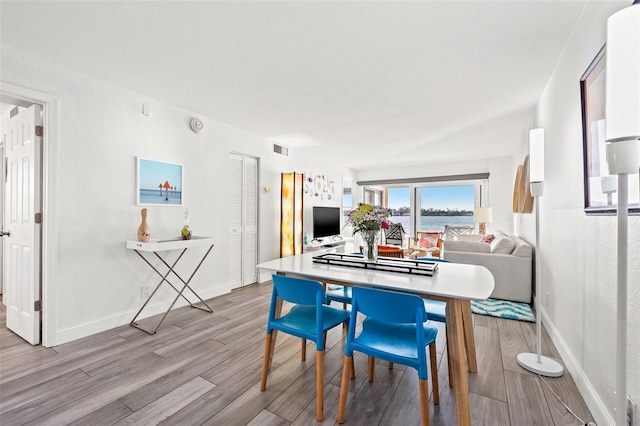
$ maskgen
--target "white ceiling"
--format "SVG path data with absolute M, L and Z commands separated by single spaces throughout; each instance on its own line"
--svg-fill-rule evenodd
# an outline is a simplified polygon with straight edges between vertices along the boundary
M 469 160 L 512 154 L 524 141 L 536 103 L 585 6 L 586 0 L 572 1 L 278 2 L 150 2 L 146 1 L 124 2 L 0 2 L 2 43 L 136 91 L 292 147 L 310 146 L 333 153 L 347 165 L 356 168 Z

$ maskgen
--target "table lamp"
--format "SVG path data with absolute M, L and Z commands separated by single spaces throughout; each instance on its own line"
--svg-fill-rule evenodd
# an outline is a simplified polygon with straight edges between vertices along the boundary
M 617 345 L 615 413 L 616 425 L 626 425 L 627 357 L 627 334 L 628 226 L 628 175 L 638 173 L 640 166 L 640 0 L 635 0 L 633 5 L 619 11 L 608 18 L 607 25 L 606 85 L 605 114 L 606 120 L 605 133 L 607 161 L 610 173 L 618 176 L 617 241 Z
M 474 222 L 479 224 L 479 231 L 480 235 L 485 235 L 486 231 L 486 223 L 492 222 L 492 207 L 475 207 L 474 210 Z

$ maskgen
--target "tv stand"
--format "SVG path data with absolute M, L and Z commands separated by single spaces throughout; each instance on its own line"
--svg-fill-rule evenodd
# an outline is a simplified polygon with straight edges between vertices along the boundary
M 335 252 L 344 253 L 346 244 L 354 239 L 350 237 L 344 237 L 337 235 L 318 239 L 313 239 L 310 243 L 303 246 L 303 252 L 319 252 L 317 253 L 326 252 Z

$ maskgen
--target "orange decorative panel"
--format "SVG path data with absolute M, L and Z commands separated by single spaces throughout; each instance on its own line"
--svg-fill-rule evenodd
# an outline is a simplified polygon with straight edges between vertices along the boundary
M 292 172 L 292 173 L 281 173 L 281 225 L 280 248 L 280 256 L 284 257 L 302 253 L 303 247 L 303 184 L 304 178 L 303 174 Z

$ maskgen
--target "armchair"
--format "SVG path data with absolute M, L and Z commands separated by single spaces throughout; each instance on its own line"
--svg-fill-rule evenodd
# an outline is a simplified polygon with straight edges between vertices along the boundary
M 440 257 L 441 248 L 442 246 L 442 233 L 438 232 L 417 232 L 415 237 L 412 243 L 409 248 L 410 251 L 415 251 L 424 253 L 429 255 L 433 257 Z
M 405 239 L 407 235 L 401 223 L 389 223 L 389 228 L 384 230 L 385 244 L 390 245 L 397 245 L 403 247 L 405 246 Z

